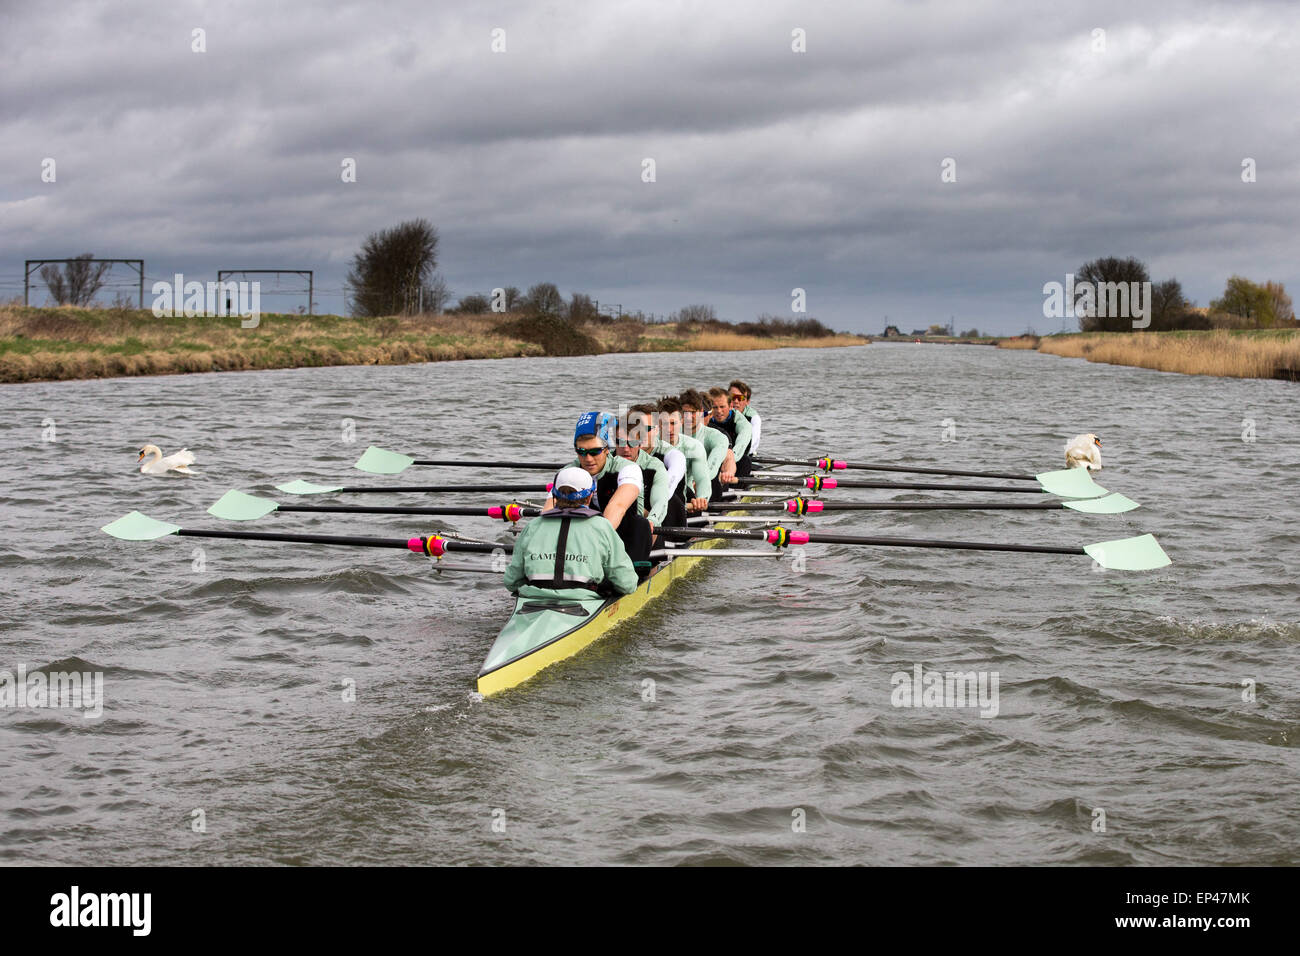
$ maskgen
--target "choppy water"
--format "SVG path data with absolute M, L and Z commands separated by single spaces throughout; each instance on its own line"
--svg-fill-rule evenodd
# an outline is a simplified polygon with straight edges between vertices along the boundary
M 102 671 L 106 704 L 98 720 L 66 710 L 0 710 L 0 858 L 9 863 L 213 864 L 450 863 L 1295 863 L 1299 857 L 1300 589 L 1296 583 L 1300 395 L 1295 384 L 1188 377 L 975 347 L 876 345 L 863 349 L 573 358 L 201 375 L 0 387 L 0 668 Z M 624 631 L 517 691 L 484 701 L 471 694 L 475 673 L 510 605 L 494 577 L 431 575 L 426 560 L 408 554 L 172 538 L 136 545 L 102 536 L 97 527 L 133 509 L 192 527 L 218 526 L 203 510 L 230 487 L 262 493 L 289 477 L 341 478 L 366 445 L 458 456 L 560 458 L 577 412 L 740 376 L 756 389 L 766 449 L 1024 471 L 1058 468 L 1063 441 L 1082 430 L 1102 435 L 1106 465 L 1099 480 L 1145 505 L 1115 518 L 1064 513 L 870 513 L 816 518 L 816 528 L 1073 545 L 1155 531 L 1175 564 L 1145 575 L 1098 570 L 1084 557 L 809 547 L 802 575 L 783 562 L 714 562 Z M 928 670 L 998 672 L 998 710 L 893 707 L 891 674 Z M 270 515 L 258 528 L 403 535 L 449 525 L 383 517 Z M 137 475 L 134 451 L 144 442 L 195 450 L 201 479 Z M 484 518 L 450 525 L 485 537 L 503 533 Z M 500 472 L 458 476 L 468 484 L 520 478 Z

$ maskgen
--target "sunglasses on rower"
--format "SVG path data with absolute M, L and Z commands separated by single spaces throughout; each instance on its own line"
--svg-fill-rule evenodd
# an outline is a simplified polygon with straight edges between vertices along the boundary
M 600 446 L 589 448 L 575 447 L 575 452 L 580 457 L 596 457 L 607 452 L 608 448 L 605 446 Z

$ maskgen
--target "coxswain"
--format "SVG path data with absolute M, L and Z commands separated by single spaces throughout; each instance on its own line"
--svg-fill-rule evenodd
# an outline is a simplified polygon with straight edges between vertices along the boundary
M 596 491 L 592 507 L 599 510 L 614 528 L 623 543 L 639 577 L 648 575 L 650 568 L 651 532 L 649 523 L 643 515 L 645 510 L 642 471 L 632 462 L 609 452 L 616 437 L 616 420 L 612 414 L 601 412 L 587 412 L 580 418 L 575 428 L 574 447 L 577 456 L 573 465 L 581 468 L 595 479 Z
M 637 575 L 620 538 L 607 519 L 591 506 L 597 484 L 586 470 L 570 466 L 560 470 L 553 481 L 552 496 L 554 505 L 526 524 L 515 543 L 512 557 L 504 575 L 504 584 L 511 593 L 524 598 L 569 598 L 576 591 L 589 591 L 605 596 L 628 594 L 637 588 Z

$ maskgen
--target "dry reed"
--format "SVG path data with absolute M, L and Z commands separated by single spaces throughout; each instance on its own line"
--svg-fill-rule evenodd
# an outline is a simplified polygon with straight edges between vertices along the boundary
M 823 348 L 866 345 L 868 340 L 858 336 L 839 335 L 811 338 L 794 338 L 764 337 L 731 333 L 703 332 L 688 339 L 691 349 L 705 351 L 727 351 L 766 350 L 784 348 Z
M 238 318 L 155 317 L 148 310 L 33 308 L 0 305 L 0 382 L 12 382 L 339 365 L 391 364 L 540 355 L 547 351 L 545 343 L 521 340 L 500 327 L 517 315 L 441 315 L 399 316 L 369 319 L 334 316 L 263 315 L 257 329 L 243 329 Z M 625 319 L 618 322 L 588 326 L 591 351 L 736 350 L 865 344 L 857 336 L 800 339 L 709 333 L 699 335 Z
M 1187 374 L 1247 378 L 1300 377 L 1300 331 L 1284 330 L 1243 333 L 1216 330 L 1190 333 L 1108 333 L 1044 337 L 1038 351 L 1065 357 L 1084 358 L 1092 362 L 1134 366 Z
M 1039 348 L 1039 338 L 1036 336 L 1015 336 L 1017 337 L 999 339 L 996 344 L 998 348 L 1011 349 L 1033 350 Z

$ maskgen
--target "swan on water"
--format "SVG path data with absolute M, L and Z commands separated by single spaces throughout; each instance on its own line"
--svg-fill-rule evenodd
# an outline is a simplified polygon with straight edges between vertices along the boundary
M 140 449 L 138 461 L 144 462 L 139 469 L 142 474 L 163 474 L 171 470 L 188 475 L 198 475 L 198 472 L 191 471 L 188 467 L 196 461 L 195 455 L 186 448 L 171 455 L 163 457 L 160 447 L 148 443 Z M 147 455 L 153 455 L 148 461 L 144 460 Z
M 1067 468 L 1083 467 L 1091 471 L 1096 471 L 1102 468 L 1100 449 L 1101 443 L 1096 434 L 1088 433 L 1074 437 L 1066 447 L 1065 452 Z

